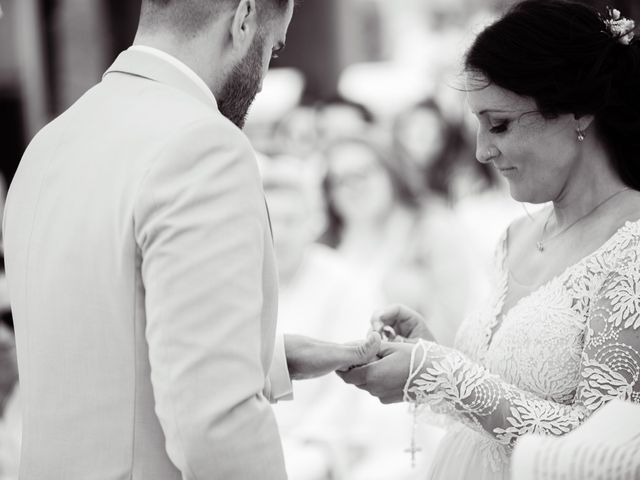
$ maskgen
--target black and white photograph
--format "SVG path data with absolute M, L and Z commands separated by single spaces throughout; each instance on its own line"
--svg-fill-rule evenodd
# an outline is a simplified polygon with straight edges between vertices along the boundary
M 640 480 L 640 0 L 0 0 L 0 480 Z

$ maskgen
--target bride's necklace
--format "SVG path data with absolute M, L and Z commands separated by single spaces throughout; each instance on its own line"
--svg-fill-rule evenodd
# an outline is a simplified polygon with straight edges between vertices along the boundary
M 630 189 L 629 188 L 625 188 L 609 196 L 600 202 L 585 214 L 581 216 L 559 232 L 558 232 L 550 238 L 544 239 L 549 221 L 554 212 L 553 207 L 544 224 L 540 238 L 536 243 L 537 250 L 541 253 L 545 251 L 545 243 L 555 239 L 566 232 L 580 221 L 588 217 L 596 211 L 600 207 L 618 195 Z

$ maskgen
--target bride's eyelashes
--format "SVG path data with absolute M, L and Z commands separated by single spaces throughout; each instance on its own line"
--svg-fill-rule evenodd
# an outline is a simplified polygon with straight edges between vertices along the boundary
M 494 125 L 491 126 L 490 131 L 493 134 L 498 134 L 503 133 L 507 131 L 509 125 L 509 121 L 505 120 L 499 122 Z

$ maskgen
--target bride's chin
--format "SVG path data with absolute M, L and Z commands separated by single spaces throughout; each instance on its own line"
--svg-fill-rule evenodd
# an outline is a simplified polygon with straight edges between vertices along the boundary
M 515 201 L 520 202 L 524 202 L 529 203 L 529 196 L 524 194 L 517 186 L 514 186 L 510 181 L 509 183 L 509 191 L 510 195 Z
M 515 185 L 511 182 L 509 182 L 509 188 L 510 196 L 516 201 L 521 203 L 540 204 L 547 203 L 548 200 L 540 198 L 536 193 L 524 188 L 521 186 Z

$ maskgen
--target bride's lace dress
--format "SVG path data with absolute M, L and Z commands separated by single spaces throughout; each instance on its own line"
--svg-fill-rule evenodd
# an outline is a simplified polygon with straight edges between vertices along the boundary
M 561 435 L 575 428 L 603 404 L 615 398 L 640 402 L 640 222 L 626 222 L 604 245 L 522 299 L 507 312 L 502 312 L 509 276 L 506 264 L 506 234 L 498 248 L 496 290 L 486 309 L 470 317 L 462 324 L 456 339 L 456 350 L 425 342 L 426 362 L 410 382 L 410 396 L 430 405 L 432 410 L 452 416 L 457 420 L 443 441 L 437 454 L 429 478 L 438 480 L 481 479 L 509 479 L 509 454 L 519 437 L 528 433 Z

